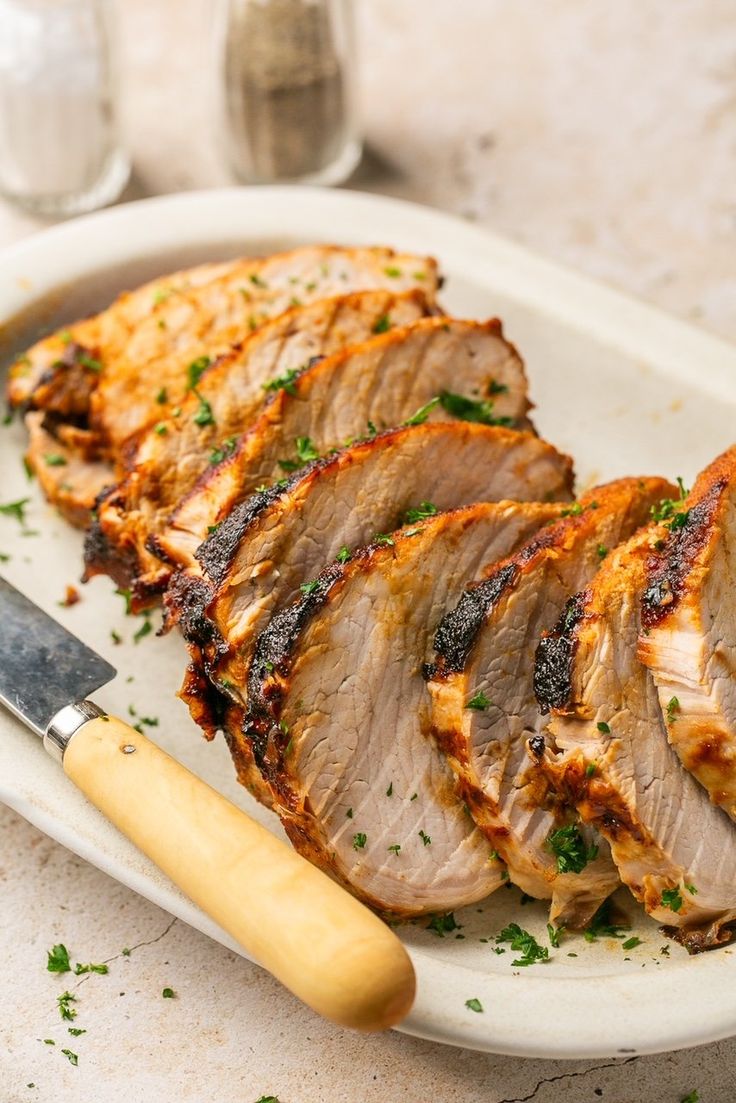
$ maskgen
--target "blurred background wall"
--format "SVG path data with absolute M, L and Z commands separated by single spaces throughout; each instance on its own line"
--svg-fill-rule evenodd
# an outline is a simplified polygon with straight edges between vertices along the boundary
M 461 214 L 730 337 L 736 338 L 736 3 L 731 0 L 358 0 L 360 92 L 368 152 L 350 186 L 411 198 Z M 225 184 L 230 178 L 213 136 L 211 28 L 214 0 L 122 0 L 120 27 L 124 48 L 124 119 L 137 177 L 125 197 Z M 2 213 L 0 231 L 6 240 L 25 231 L 30 223 L 14 214 L 12 227 Z

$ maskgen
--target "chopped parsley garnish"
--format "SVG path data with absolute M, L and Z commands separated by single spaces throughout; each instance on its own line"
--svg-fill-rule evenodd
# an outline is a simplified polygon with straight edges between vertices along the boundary
M 397 843 L 391 845 L 387 848 L 389 852 L 393 852 L 397 855 L 399 854 L 401 849 L 401 845 Z
M 560 937 L 565 928 L 563 924 L 556 928 L 549 921 L 546 925 L 550 945 L 554 948 L 559 948 L 560 944 Z
M 418 833 L 422 841 L 424 846 L 427 846 L 431 844 L 431 837 L 427 834 L 421 829 L 420 829 Z
M 541 946 L 534 936 L 515 923 L 511 923 L 500 932 L 496 939 L 496 943 L 509 943 L 512 950 L 516 952 L 520 952 L 522 956 L 512 961 L 512 966 L 524 967 L 549 960 L 549 952 L 548 948 Z
M 465 707 L 473 710 L 482 711 L 488 708 L 492 702 L 483 691 L 479 691 L 468 701 Z
M 67 459 L 59 453 L 49 453 L 44 455 L 44 459 L 46 464 L 51 467 L 66 466 L 68 463 Z
M 580 874 L 586 865 L 597 857 L 598 847 L 594 845 L 587 847 L 576 824 L 570 824 L 553 831 L 548 835 L 547 842 L 549 849 L 557 859 L 557 869 L 560 874 L 571 873 Z
M 428 501 L 422 501 L 418 507 L 407 510 L 404 515 L 401 524 L 410 524 L 425 520 L 437 514 L 438 510 L 434 504 Z
M 353 837 L 353 849 L 357 850 L 365 848 L 367 840 L 367 835 L 364 833 L 356 833 Z
M 504 393 L 508 393 L 509 387 L 505 384 L 498 383 L 495 379 L 490 381 L 487 388 L 487 393 L 492 396 Z
M 99 359 L 84 354 L 79 356 L 77 360 L 78 364 L 95 373 L 101 373 L 103 365 Z
M 697 888 L 693 884 L 685 883 L 685 887 L 688 892 L 692 895 L 696 895 L 698 892 Z
M 150 620 L 146 619 L 139 629 L 133 634 L 133 640 L 136 644 L 153 630 Z
M 387 332 L 391 327 L 391 322 L 388 314 L 383 314 L 377 319 L 372 328 L 372 332 L 375 334 L 382 334 Z
M 582 514 L 584 510 L 584 508 L 580 502 L 576 502 L 572 505 L 561 510 L 560 517 L 564 518 L 574 516 L 578 516 Z
M 664 498 L 658 504 L 651 507 L 650 513 L 655 522 L 662 523 L 672 531 L 682 528 L 686 524 L 690 510 L 678 510 L 688 495 L 689 491 L 685 486 L 682 478 L 678 476 L 677 480 L 680 496 L 678 500 Z
M 262 289 L 266 289 L 268 287 L 268 283 L 260 276 L 255 272 L 254 272 L 249 275 L 249 278 L 252 284 Z
M 353 818 L 353 810 L 351 806 L 346 812 L 346 818 Z
M 446 412 L 461 420 L 495 426 L 513 426 L 515 420 L 507 416 L 497 416 L 493 413 L 494 405 L 493 401 L 483 400 L 477 401 L 461 395 L 446 391 L 442 391 L 439 397 L 440 404 Z
M 476 998 L 472 998 L 465 1001 L 465 1006 L 470 1010 L 477 1013 L 482 1013 L 484 1010 L 480 1000 Z
M 77 1037 L 86 1033 L 86 1029 L 82 1028 L 74 1027 L 68 1027 L 68 1033 L 72 1036 Z
M 74 1053 L 74 1052 L 67 1048 L 63 1048 L 61 1051 L 67 1058 L 73 1066 L 78 1066 L 78 1055 Z
M 263 1096 L 255 1103 L 280 1103 L 277 1097 L 273 1096 Z
M 698 1090 L 694 1090 L 689 1092 L 686 1096 L 682 1098 L 681 1103 L 700 1103 L 700 1096 Z
M 391 781 L 386 791 L 386 796 L 390 798 L 393 794 L 393 782 Z
M 605 734 L 610 734 L 611 729 L 607 722 L 598 722 L 596 726 L 598 731 Z
M 401 277 L 402 273 L 401 269 L 395 266 L 388 266 L 384 268 L 385 274 L 390 278 L 397 278 Z
M 454 914 L 451 912 L 445 914 L 433 916 L 426 929 L 431 930 L 439 937 L 443 938 L 447 934 L 460 929 L 460 925 L 456 921 Z
M 74 970 L 75 975 L 80 975 L 88 973 L 95 973 L 103 975 L 107 975 L 109 971 L 108 965 L 104 963 L 97 964 L 93 963 L 82 964 L 80 963 L 76 963 Z
M 9 516 L 15 518 L 20 524 L 25 524 L 25 510 L 31 498 L 23 498 L 12 502 L 0 505 L 0 515 Z
M 635 936 L 633 936 L 622 943 L 622 949 L 626 951 L 633 949 L 642 944 L 642 940 Z
M 289 370 L 281 376 L 277 377 L 263 385 L 263 389 L 268 392 L 273 392 L 283 390 L 293 396 L 296 392 L 295 381 L 303 369 L 299 368 L 289 369 Z
M 202 427 L 216 424 L 211 404 L 205 399 L 194 388 L 194 392 L 199 401 L 198 409 L 194 415 L 193 420 L 196 424 Z
M 295 441 L 296 461 L 286 460 L 279 460 L 279 466 L 285 471 L 296 471 L 302 466 L 310 462 L 319 458 L 319 453 L 309 437 L 297 437 Z
M 594 776 L 597 772 L 597 763 L 590 763 L 586 766 L 585 773 L 586 777 L 590 778 Z
M 344 564 L 348 562 L 351 558 L 351 554 L 347 546 L 343 545 L 338 553 L 336 558 L 339 563 Z
M 429 415 L 432 411 L 440 402 L 440 397 L 436 396 L 420 408 L 409 418 L 403 423 L 404 427 L 418 426 L 425 423 Z
M 131 598 L 131 590 L 126 588 L 116 588 L 115 593 L 123 598 L 125 603 L 125 615 L 132 615 Z
M 71 993 L 67 991 L 57 997 L 57 1002 L 62 1020 L 73 1021 L 77 1015 L 77 1010 L 71 1007 L 71 1003 L 76 1002 L 76 997 Z
M 606 546 L 602 544 L 598 544 L 596 549 L 598 557 L 601 559 L 605 558 L 607 555 L 609 550 Z
M 210 465 L 218 464 L 228 457 L 232 455 L 236 445 L 236 438 L 232 436 L 223 441 L 219 447 L 212 451 L 209 458 Z
M 188 390 L 195 390 L 204 372 L 211 362 L 209 356 L 204 355 L 195 359 L 187 367 L 188 384 Z
M 681 910 L 683 903 L 683 898 L 678 888 L 668 889 L 663 891 L 661 900 L 662 906 L 669 908 L 673 912 L 677 913 Z
M 672 725 L 675 721 L 680 708 L 680 704 L 679 699 L 674 695 L 669 701 L 666 707 L 666 712 L 667 722 Z
M 47 952 L 47 971 L 55 973 L 60 973 L 67 972 L 71 969 L 68 952 L 66 948 L 63 944 L 57 944 L 51 950 Z
M 587 942 L 595 942 L 599 937 L 622 938 L 627 927 L 619 924 L 612 924 L 611 919 L 611 905 L 610 900 L 606 900 L 598 909 L 592 918 L 589 925 L 583 933 Z
M 158 305 L 166 301 L 173 293 L 173 288 L 160 288 L 154 292 L 153 300 L 155 305 Z
M 166 422 L 158 422 L 154 427 L 154 432 L 158 435 L 168 435 L 168 426 Z
M 389 534 L 375 533 L 372 541 L 378 545 L 394 547 L 394 540 Z
M 155 399 L 156 403 L 163 405 L 167 402 L 167 391 L 166 387 L 162 387 L 157 393 Z
M 309 582 L 300 585 L 300 589 L 303 594 L 308 595 L 316 591 L 319 586 L 319 580 L 316 579 Z
M 415 792 L 410 798 L 410 801 L 413 801 L 417 799 L 418 797 L 418 793 Z
M 162 991 L 162 997 L 164 998 L 171 999 L 175 998 L 176 992 L 170 987 L 164 987 Z

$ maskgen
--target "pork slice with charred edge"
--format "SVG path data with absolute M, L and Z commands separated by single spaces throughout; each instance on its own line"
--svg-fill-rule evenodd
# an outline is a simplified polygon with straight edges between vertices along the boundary
M 548 785 L 528 757 L 527 742 L 537 738 L 547 724 L 538 709 L 534 691 L 535 653 L 541 632 L 553 627 L 569 596 L 592 578 L 604 557 L 649 518 L 651 506 L 673 489 L 665 480 L 629 478 L 592 489 L 509 558 L 488 567 L 482 580 L 470 586 L 440 624 L 435 639 L 437 654 L 430 681 L 433 731 L 457 776 L 474 818 L 508 866 L 510 876 L 528 895 L 551 900 L 551 922 L 570 927 L 583 927 L 620 881 L 607 846 Z

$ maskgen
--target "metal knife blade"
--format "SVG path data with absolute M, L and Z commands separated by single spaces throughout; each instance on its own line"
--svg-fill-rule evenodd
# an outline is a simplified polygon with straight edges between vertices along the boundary
M 0 702 L 39 735 L 43 736 L 52 718 L 64 707 L 81 700 L 116 676 L 116 669 L 45 613 L 0 576 Z

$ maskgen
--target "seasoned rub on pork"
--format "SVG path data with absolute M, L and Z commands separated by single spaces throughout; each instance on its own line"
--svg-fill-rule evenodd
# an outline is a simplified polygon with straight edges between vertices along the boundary
M 445 510 L 481 501 L 512 499 L 523 501 L 568 501 L 573 477 L 570 460 L 532 434 L 462 422 L 436 422 L 391 430 L 331 455 L 237 506 L 196 553 L 201 571 L 182 572 L 171 585 L 166 599 L 171 621 L 177 621 L 210 680 L 245 687 L 254 641 L 276 611 L 299 596 L 299 586 L 316 576 L 327 563 L 370 541 L 376 532 L 388 532 Z M 203 622 L 215 627 L 212 638 L 202 638 Z M 227 640 L 226 651 L 214 642 L 217 638 Z
M 639 656 L 651 672 L 656 685 L 670 743 L 686 767 L 706 789 L 712 801 L 736 820 L 736 619 L 734 601 L 736 581 L 736 448 L 730 449 L 705 469 L 684 501 L 668 503 L 663 524 L 669 529 L 662 548 L 654 551 L 647 565 L 647 583 L 644 591 Z
M 541 707 L 553 710 L 549 730 L 552 740 L 547 752 L 532 742 L 531 751 L 539 756 L 541 769 L 566 800 L 574 803 L 583 820 L 607 838 L 621 877 L 648 912 L 693 952 L 730 941 L 736 907 L 736 829 L 724 812 L 710 803 L 707 794 L 682 765 L 667 739 L 654 680 L 636 656 L 642 596 L 647 584 L 647 560 L 668 531 L 660 523 L 642 531 L 607 557 L 592 583 L 570 600 L 556 628 L 540 642 L 535 681 Z
M 443 618 L 435 637 L 437 659 L 431 670 L 432 728 L 458 778 L 474 818 L 508 866 L 510 876 L 528 895 L 552 900 L 550 919 L 557 925 L 583 926 L 620 881 L 606 844 L 589 828 L 578 825 L 576 813 L 549 793 L 537 768 L 530 764 L 526 744 L 547 726 L 538 709 L 533 686 L 535 654 L 541 632 L 553 627 L 570 594 L 590 581 L 606 554 L 649 518 L 650 507 L 673 489 L 664 479 L 628 479 L 595 488 L 506 560 L 489 566 L 482 579 L 466 589 L 456 607 Z
M 358 896 L 382 912 L 405 916 L 452 909 L 482 898 L 502 883 L 504 872 L 456 794 L 452 774 L 427 732 L 428 697 L 421 670 L 429 649 L 433 626 L 467 579 L 475 574 L 487 555 L 503 556 L 561 507 L 513 503 L 481 504 L 428 519 L 397 533 L 381 535 L 345 563 L 335 563 L 310 582 L 300 600 L 277 615 L 260 638 L 250 673 L 248 713 L 234 706 L 225 721 L 228 737 L 246 780 L 256 764 L 294 847 L 337 877 Z
M 293 306 L 358 289 L 387 288 L 397 292 L 417 287 L 433 298 L 437 283 L 436 265 L 430 258 L 398 254 L 388 249 L 309 246 L 284 253 L 195 269 L 193 277 L 181 272 L 167 283 L 166 277 L 129 296 L 124 296 L 95 318 L 42 341 L 12 367 L 9 396 L 12 405 L 23 404 L 84 418 L 115 461 L 120 461 L 123 444 L 135 434 L 160 420 L 164 408 L 176 408 L 183 400 L 191 381 L 190 365 L 222 355 L 264 321 Z M 67 378 L 70 374 L 75 384 L 70 388 Z
M 504 340 L 498 320 L 482 323 L 432 317 L 375 337 L 363 344 L 328 358 L 301 373 L 291 390 L 275 394 L 251 430 L 239 439 L 231 454 L 215 467 L 207 470 L 170 520 L 168 528 L 152 542 L 163 560 L 184 567 L 192 565 L 194 553 L 211 529 L 260 486 L 268 484 L 332 449 L 416 417 L 435 421 L 456 418 L 526 428 L 529 405 L 524 367 L 515 349 Z M 93 545 L 88 560 L 90 571 L 95 571 L 100 550 Z
M 146 433 L 136 447 L 134 462 L 123 480 L 98 508 L 99 526 L 105 538 L 108 573 L 127 586 L 134 583 L 138 591 L 153 593 L 162 589 L 170 574 L 168 567 L 146 549 L 147 538 L 161 531 L 168 517 L 186 495 L 201 474 L 232 451 L 240 434 L 253 423 L 271 393 L 293 390 L 296 375 L 316 359 L 368 339 L 372 334 L 414 322 L 434 310 L 421 290 L 396 294 L 385 289 L 350 294 L 295 307 L 258 327 L 239 346 L 205 367 L 177 409 L 163 414 L 159 422 Z

